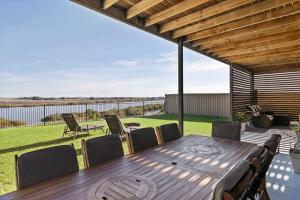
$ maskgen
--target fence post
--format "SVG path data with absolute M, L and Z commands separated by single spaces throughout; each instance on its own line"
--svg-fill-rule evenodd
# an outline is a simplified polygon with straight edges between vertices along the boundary
M 88 113 L 87 108 L 87 104 L 85 104 L 85 111 L 86 109 L 85 114 L 85 120 L 87 123 L 88 119 L 87 121 L 88 117 L 87 115 Z
M 145 114 L 145 103 L 144 100 L 142 106 L 143 104 L 143 117 Z
M 45 121 L 46 113 L 46 105 L 44 105 L 43 108 L 43 113 L 44 121 L 43 119 L 44 123 L 44 127 L 46 124 L 46 119 Z
M 117 114 L 120 115 L 120 113 L 119 102 L 117 102 Z

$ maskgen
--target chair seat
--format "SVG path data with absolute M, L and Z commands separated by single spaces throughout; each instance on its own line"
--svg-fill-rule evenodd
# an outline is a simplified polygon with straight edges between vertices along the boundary
M 84 131 L 91 130 L 102 129 L 105 127 L 101 125 L 100 126 L 94 125 L 83 125 L 85 126 L 81 126 L 81 130 Z
M 141 124 L 140 123 L 132 122 L 130 123 L 123 123 L 126 128 L 131 128 L 131 127 L 135 128 L 140 127 Z

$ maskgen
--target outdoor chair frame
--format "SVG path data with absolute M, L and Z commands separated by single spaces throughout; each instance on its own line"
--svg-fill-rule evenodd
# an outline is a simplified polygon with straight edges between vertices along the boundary
M 65 135 L 72 135 L 74 139 L 75 139 L 77 135 L 82 132 L 85 132 L 89 134 L 90 129 L 91 130 L 95 130 L 94 131 L 99 129 L 103 131 L 104 134 L 105 130 L 104 132 L 104 126 L 100 125 L 98 126 L 94 125 L 90 125 L 80 126 L 77 121 L 73 113 L 63 113 L 61 115 L 66 124 L 66 125 L 63 132 L 62 138 L 64 138 Z

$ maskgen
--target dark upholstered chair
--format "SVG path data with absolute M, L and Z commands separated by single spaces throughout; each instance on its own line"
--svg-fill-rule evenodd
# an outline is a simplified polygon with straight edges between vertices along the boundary
M 281 140 L 281 136 L 277 134 L 273 134 L 264 144 L 264 146 L 274 154 L 280 153 L 279 152 L 279 145 Z
M 252 157 L 248 156 L 249 160 L 252 159 L 251 162 L 254 163 L 258 163 L 257 172 L 249 184 L 248 190 L 245 194 L 245 196 L 251 199 L 254 199 L 254 196 L 258 193 L 263 197 L 260 199 L 269 199 L 269 196 L 266 187 L 266 173 L 269 168 L 270 165 L 274 156 L 274 153 L 270 151 L 267 147 L 263 147 L 263 152 L 261 152 L 257 149 L 256 153 L 260 153 Z M 255 150 L 254 148 L 253 153 L 254 155 Z
M 158 145 L 158 142 L 156 134 L 154 128 L 143 128 L 139 129 L 133 130 L 128 134 L 128 140 L 129 153 L 133 153 L 144 150 L 151 147 Z
M 30 152 L 22 154 L 21 156 L 15 156 L 17 188 L 22 188 L 47 180 L 57 177 L 69 174 L 75 172 L 79 170 L 75 148 L 71 145 L 62 145 L 60 146 L 56 146 Z
M 106 136 L 98 137 L 86 140 L 82 140 L 82 147 L 84 163 L 86 168 L 89 167 L 93 166 L 100 163 L 120 157 L 124 156 L 121 139 L 120 136 L 116 135 L 110 135 Z
M 241 125 L 239 122 L 233 121 L 213 121 L 212 126 L 212 137 L 220 138 L 225 139 L 240 141 Z
M 248 185 L 251 181 L 255 174 L 256 170 L 255 167 L 248 161 L 244 160 L 239 163 L 229 172 L 215 185 L 214 190 L 210 197 L 210 200 L 223 200 L 244 199 L 244 195 L 248 188 Z
M 181 137 L 182 136 L 179 130 L 177 123 L 171 123 L 169 124 L 165 124 L 158 127 L 157 128 L 157 132 L 160 138 L 161 142 L 161 143 L 165 143 L 170 141 L 175 140 Z

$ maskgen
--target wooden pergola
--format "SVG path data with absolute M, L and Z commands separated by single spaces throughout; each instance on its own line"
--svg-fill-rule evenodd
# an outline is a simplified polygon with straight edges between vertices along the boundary
M 244 108 L 246 104 L 259 103 L 283 114 L 289 114 L 295 118 L 300 111 L 300 0 L 294 0 L 168 0 L 71 0 L 84 6 L 128 24 L 178 44 L 178 69 L 179 123 L 183 131 L 183 62 L 182 49 L 185 47 L 230 65 L 232 114 Z M 278 81 L 281 83 L 279 88 Z

